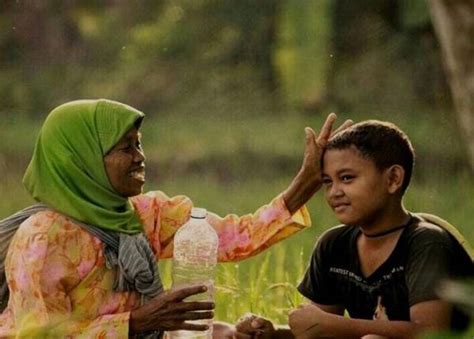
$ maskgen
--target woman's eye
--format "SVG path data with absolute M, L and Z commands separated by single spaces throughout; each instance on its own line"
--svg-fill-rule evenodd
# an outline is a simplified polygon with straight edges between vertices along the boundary
M 120 147 L 120 151 L 125 152 L 129 152 L 131 149 L 131 145 L 127 145 L 123 146 L 121 149 Z

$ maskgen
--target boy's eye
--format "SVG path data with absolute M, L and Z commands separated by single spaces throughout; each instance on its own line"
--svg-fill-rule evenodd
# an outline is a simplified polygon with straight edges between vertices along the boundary
M 331 184 L 332 183 L 331 179 L 327 178 L 323 178 L 322 182 L 323 184 L 323 185 L 327 186 Z
M 350 182 L 353 178 L 354 180 L 354 176 L 350 175 L 344 175 L 342 176 L 341 177 L 341 181 L 344 182 Z

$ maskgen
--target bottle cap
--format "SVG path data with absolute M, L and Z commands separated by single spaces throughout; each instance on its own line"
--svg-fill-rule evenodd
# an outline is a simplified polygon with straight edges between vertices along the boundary
M 203 208 L 192 208 L 191 213 L 191 217 L 197 219 L 205 219 L 207 214 L 207 210 Z

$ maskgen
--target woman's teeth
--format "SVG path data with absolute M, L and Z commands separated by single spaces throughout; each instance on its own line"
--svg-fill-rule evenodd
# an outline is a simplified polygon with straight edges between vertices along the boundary
M 145 171 L 143 170 L 138 170 L 130 173 L 130 176 L 135 179 L 137 180 L 144 181 L 145 179 Z

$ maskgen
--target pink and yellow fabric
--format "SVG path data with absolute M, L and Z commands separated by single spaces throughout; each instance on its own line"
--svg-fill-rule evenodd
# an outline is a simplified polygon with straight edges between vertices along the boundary
M 9 305 L 0 316 L 0 337 L 16 337 L 127 338 L 130 311 L 139 305 L 139 296 L 134 292 L 113 292 L 114 272 L 106 268 L 102 243 L 65 216 L 52 211 L 44 211 L 33 215 L 21 225 L 10 246 L 6 262 L 6 271 L 10 292 Z M 220 262 L 236 261 L 251 257 L 279 241 L 310 225 L 310 219 L 305 206 L 291 217 L 282 198 L 278 196 L 269 204 L 258 209 L 255 213 L 239 217 L 231 214 L 223 218 L 209 212 L 208 220 L 218 233 L 219 239 L 218 258 Z M 138 213 L 157 259 L 171 258 L 173 249 L 173 238 L 176 230 L 188 220 L 192 206 L 191 200 L 184 196 L 169 198 L 163 192 L 155 191 L 132 198 L 135 209 Z

